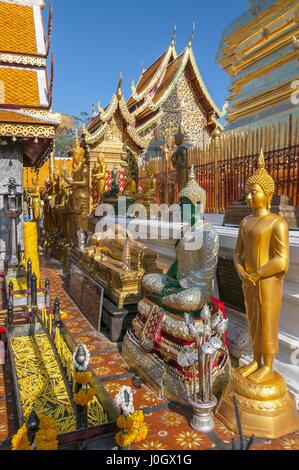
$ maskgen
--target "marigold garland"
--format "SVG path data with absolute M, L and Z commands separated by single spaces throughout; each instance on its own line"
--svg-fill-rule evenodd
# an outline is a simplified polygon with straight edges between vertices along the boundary
M 138 443 L 142 441 L 146 438 L 148 433 L 148 429 L 144 421 L 144 413 L 140 410 L 135 412 L 132 414 L 123 414 L 118 417 L 117 422 L 117 427 L 121 430 L 116 434 L 115 438 L 117 445 L 121 447 L 125 447 L 131 445 L 133 442 Z
M 40 422 L 39 429 L 36 434 L 35 438 L 36 450 L 40 451 L 53 450 L 53 451 L 58 449 L 57 430 L 55 421 L 50 417 L 42 416 L 39 418 Z M 12 451 L 26 451 L 33 450 L 30 445 L 27 433 L 27 428 L 25 423 L 18 431 L 16 435 L 12 439 Z
M 96 393 L 94 388 L 90 387 L 87 391 L 82 389 L 80 389 L 80 391 L 78 393 L 74 394 L 74 402 L 78 405 L 84 407 L 82 406 L 87 406 L 89 402 L 93 399 Z
M 75 380 L 77 384 L 82 385 L 87 385 L 90 381 L 92 377 L 92 376 L 91 372 L 87 371 L 85 372 L 76 372 L 75 375 Z

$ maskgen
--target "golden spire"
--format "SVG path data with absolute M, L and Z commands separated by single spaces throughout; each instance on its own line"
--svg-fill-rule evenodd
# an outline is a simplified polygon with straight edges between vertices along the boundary
M 122 90 L 123 76 L 121 71 L 120 73 L 120 77 L 117 90 L 117 96 L 120 98 L 122 95 Z
M 78 133 L 78 129 L 76 127 L 75 136 L 75 140 L 74 145 L 71 151 L 71 153 L 73 161 L 73 169 L 75 169 L 81 161 L 84 155 L 84 150 L 81 146 Z
M 122 257 L 122 261 L 124 269 L 128 270 L 131 266 L 131 256 L 130 243 L 128 238 L 126 235 L 126 239 L 124 245 Z
M 78 128 L 76 128 L 75 133 L 75 143 L 74 147 L 76 148 L 77 146 L 77 149 L 80 145 L 79 137 L 78 132 Z
M 261 187 L 267 197 L 268 196 L 273 195 L 275 191 L 275 184 L 273 179 L 266 169 L 265 166 L 265 162 L 263 150 L 262 148 L 260 154 L 258 161 L 258 169 L 254 172 L 252 176 L 249 177 L 246 183 L 246 191 L 249 192 L 252 185 L 257 184 Z
M 188 198 L 195 207 L 197 204 L 201 204 L 203 207 L 203 212 L 206 204 L 206 191 L 197 183 L 196 178 L 194 167 L 193 164 L 189 175 L 189 179 L 186 187 L 180 192 L 179 196 L 180 200 L 182 198 Z
M 258 168 L 265 168 L 265 162 L 263 150 L 262 148 L 261 150 L 258 162 Z

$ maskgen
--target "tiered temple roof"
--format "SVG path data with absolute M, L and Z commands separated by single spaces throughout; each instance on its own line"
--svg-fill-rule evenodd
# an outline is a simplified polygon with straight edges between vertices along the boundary
M 124 133 L 124 142 L 128 139 L 132 141 L 138 149 L 143 148 L 148 150 L 153 143 L 160 150 L 160 141 L 164 141 L 163 130 L 173 121 L 174 127 L 178 129 L 181 125 L 185 126 L 187 133 L 186 139 L 190 145 L 205 144 L 215 127 L 221 127 L 217 119 L 223 115 L 213 100 L 208 91 L 197 65 L 192 49 L 192 37 L 183 52 L 178 56 L 175 46 L 174 36 L 166 51 L 146 69 L 142 73 L 136 86 L 132 81 L 132 95 L 126 103 L 119 86 L 118 92 L 114 94 L 108 106 L 104 110 L 99 106 L 98 113 L 94 117 L 85 132 L 85 141 L 90 144 L 97 144 L 105 137 L 113 119 L 117 116 Z M 160 128 L 158 142 L 155 141 L 157 128 Z
M 51 74 L 50 84 L 47 75 L 46 62 L 49 50 L 51 29 L 51 10 L 49 16 L 48 37 L 45 39 L 42 14 L 44 0 L 0 0 L 0 137 L 20 139 L 23 143 L 24 164 L 29 166 L 41 164 L 51 150 L 56 127 L 59 123 L 57 117 L 51 113 L 52 90 L 53 75 Z
M 130 113 L 127 105 L 122 93 L 122 74 L 117 91 L 112 97 L 108 106 L 104 110 L 98 103 L 98 114 L 94 116 L 94 117 L 89 124 L 87 129 L 84 129 L 85 142 L 90 145 L 99 143 L 102 139 L 103 140 L 108 132 L 113 133 L 113 127 L 118 129 L 118 133 L 122 133 L 123 142 L 128 144 L 135 151 L 139 151 L 144 145 L 143 141 L 138 135 L 135 128 L 136 124 L 135 117 Z
M 139 132 L 156 121 L 161 117 L 162 109 L 163 105 L 175 89 L 183 75 L 186 75 L 192 85 L 193 92 L 196 100 L 201 106 L 208 119 L 207 126 L 210 132 L 220 124 L 216 120 L 224 114 L 217 106 L 208 91 L 200 72 L 195 59 L 192 48 L 192 39 L 182 53 L 178 55 L 175 48 L 174 39 L 173 39 L 167 51 L 146 70 L 143 72 L 136 87 L 134 81 L 132 84 L 132 94 L 127 103 L 130 111 L 136 119 L 136 131 Z

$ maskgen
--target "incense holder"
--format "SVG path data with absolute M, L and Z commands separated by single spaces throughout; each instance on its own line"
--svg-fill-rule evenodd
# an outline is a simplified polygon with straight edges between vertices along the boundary
M 200 400 L 196 401 L 189 397 L 189 403 L 192 407 L 194 413 L 190 423 L 191 427 L 195 430 L 201 432 L 209 433 L 215 428 L 215 424 L 214 420 L 213 411 L 217 404 L 217 400 L 215 396 L 212 396 L 212 400 L 206 403 Z

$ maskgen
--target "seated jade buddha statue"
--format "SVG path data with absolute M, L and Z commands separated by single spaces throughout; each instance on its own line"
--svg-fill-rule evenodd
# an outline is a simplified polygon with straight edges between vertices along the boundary
M 187 186 L 179 193 L 179 202 L 183 221 L 188 223 L 188 228 L 176 243 L 175 249 L 176 259 L 166 274 L 153 273 L 144 275 L 142 282 L 145 295 L 138 305 L 138 313 L 133 321 L 131 329 L 127 331 L 123 344 L 122 355 L 133 370 L 165 398 L 186 404 L 194 391 L 194 382 L 198 379 L 200 372 L 189 365 L 184 366 L 180 359 L 181 355 L 192 353 L 196 347 L 194 332 L 204 341 L 206 337 L 216 336 L 222 345 L 214 357 L 212 378 L 214 395 L 220 395 L 229 378 L 230 364 L 225 331 L 227 326 L 224 303 L 213 298 L 213 284 L 217 266 L 219 245 L 219 238 L 216 229 L 203 218 L 206 201 L 206 192 L 197 184 L 193 168 Z M 193 317 L 194 329 L 192 333 L 185 321 L 186 315 Z
M 166 274 L 149 274 L 143 277 L 143 284 L 147 297 L 161 306 L 179 313 L 189 312 L 195 314 L 209 301 L 213 292 L 213 283 L 217 267 L 219 246 L 219 238 L 216 229 L 208 222 L 204 220 L 204 212 L 206 201 L 206 193 L 198 184 L 195 178 L 194 169 L 192 168 L 187 186 L 179 193 L 179 204 L 181 209 L 183 222 L 188 222 L 191 227 L 183 235 L 181 240 L 177 241 L 175 249 L 176 253 L 176 260 Z

